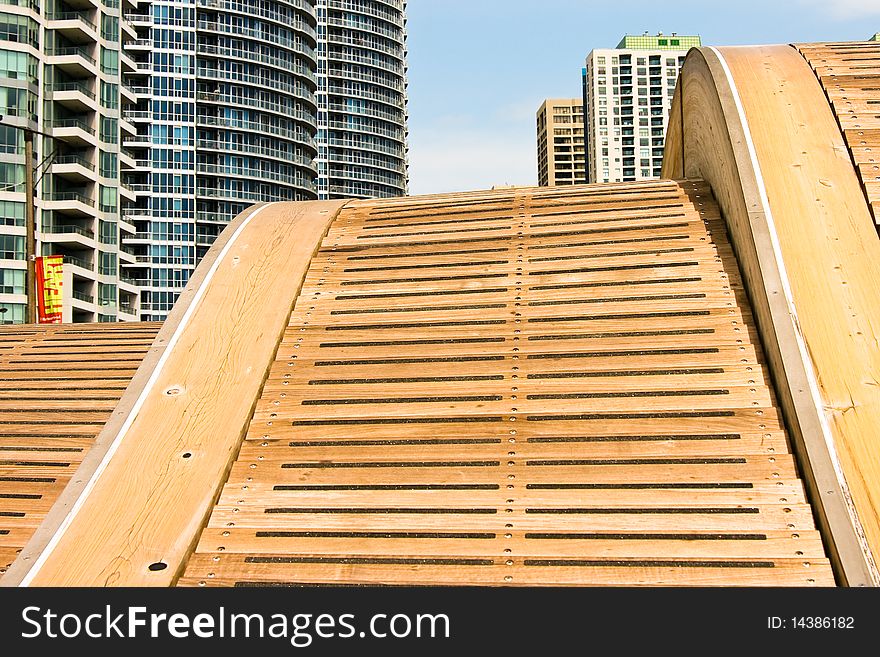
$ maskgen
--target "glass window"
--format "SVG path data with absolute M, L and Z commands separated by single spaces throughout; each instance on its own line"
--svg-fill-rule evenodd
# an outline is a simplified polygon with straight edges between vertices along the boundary
M 99 274 L 106 275 L 116 275 L 117 271 L 117 257 L 115 253 L 111 253 L 99 251 Z
M 109 41 L 119 41 L 119 21 L 118 17 L 104 14 L 102 16 L 102 34 L 103 38 Z
M 24 247 L 25 236 L 0 235 L 0 259 L 17 260 L 25 260 Z
M 0 303 L 0 324 L 15 324 L 24 323 L 25 318 L 26 304 L 7 303 Z
M 5 77 L 13 79 L 26 79 L 37 85 L 37 73 L 38 63 L 36 59 L 27 53 L 0 49 L 0 77 Z
M 16 164 L 5 162 L 0 162 L 0 185 L 5 191 L 24 192 L 24 179 L 25 173 L 23 164 Z
M 106 212 L 116 212 L 118 207 L 117 196 L 117 188 L 100 185 L 99 188 L 99 206 L 101 211 Z
M 100 136 L 101 141 L 111 144 L 118 144 L 118 122 L 117 118 L 101 117 Z
M 112 75 L 117 75 L 119 71 L 119 55 L 118 51 L 106 48 L 102 46 L 101 49 L 101 70 L 105 73 Z
M 98 283 L 98 289 L 99 305 L 104 306 L 115 306 L 117 297 L 117 286 L 114 284 L 110 284 Z
M 15 116 L 28 117 L 36 121 L 37 96 L 28 90 L 0 86 L 0 114 Z M 2 76 L 2 71 L 0 71 L 0 76 Z
M 18 154 L 23 152 L 24 138 L 24 132 L 19 128 L 12 126 L 0 125 L 0 153 Z
M 0 293 L 9 294 L 25 294 L 25 282 L 26 270 L 22 269 L 5 269 L 0 269 Z
M 25 226 L 25 204 L 17 201 L 2 200 L 0 203 L 0 225 L 15 226 Z
M 38 35 L 39 33 L 39 27 L 36 21 L 29 17 L 20 15 L 5 13 L 0 13 L 0 41 L 23 43 L 30 45 L 36 48 L 39 47 Z
M 114 179 L 118 177 L 118 171 L 117 154 L 113 152 L 100 151 L 100 176 Z
M 105 82 L 106 81 L 101 80 L 101 102 L 102 106 L 111 109 L 117 109 L 119 103 L 118 99 L 119 97 L 118 84 Z
M 102 244 L 118 244 L 117 226 L 114 222 L 99 220 L 99 239 Z

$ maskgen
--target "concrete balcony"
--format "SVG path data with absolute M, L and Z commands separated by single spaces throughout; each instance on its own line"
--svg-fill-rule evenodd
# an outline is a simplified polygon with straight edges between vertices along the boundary
M 95 272 L 94 262 L 75 256 L 65 254 L 63 257 L 63 261 L 65 265 L 69 265 L 71 273 L 82 278 L 89 280 L 94 280 Z
M 123 16 L 120 16 L 119 22 L 122 35 L 126 47 L 135 40 L 138 40 L 138 35 L 134 25 Z
M 78 147 L 87 146 L 94 146 L 96 142 L 96 136 L 95 129 L 80 119 L 59 119 L 52 122 L 52 135 L 57 139 Z
M 126 244 L 139 245 L 146 245 L 151 243 L 153 239 L 152 234 L 153 233 L 147 232 L 138 231 L 126 238 Z
M 95 94 L 84 82 L 75 81 L 73 82 L 64 82 L 52 84 L 49 89 L 52 93 L 52 99 L 59 104 L 74 112 L 94 112 L 98 111 L 98 104 Z
M 87 11 L 98 9 L 100 6 L 100 0 L 66 0 L 66 4 L 72 8 Z
M 151 14 L 126 13 L 124 16 L 124 20 L 134 26 L 153 26 L 153 21 Z
M 153 119 L 153 115 L 151 111 L 147 110 L 128 110 L 123 112 L 124 119 L 133 123 L 151 123 Z
M 123 101 L 134 105 L 137 101 L 137 95 L 133 87 L 126 83 L 119 84 L 120 95 Z
M 49 211 L 79 217 L 88 217 L 90 218 L 95 216 L 95 200 L 79 192 L 58 192 L 44 193 L 43 200 L 43 209 Z
M 136 231 L 136 227 L 132 222 L 131 224 L 132 217 L 127 209 L 123 209 L 121 215 L 117 220 L 117 223 L 121 233 L 124 233 L 128 235 L 134 235 Z
M 152 39 L 137 39 L 126 44 L 126 48 L 130 51 L 143 52 L 151 52 L 153 48 L 153 43 Z
M 96 309 L 94 297 L 93 295 L 76 290 L 73 290 L 71 294 L 71 306 L 75 309 L 89 313 L 94 313 Z
M 122 139 L 124 147 L 142 148 L 148 146 L 151 142 L 151 136 L 149 135 L 135 134 L 137 135 L 123 135 Z
M 137 135 L 137 128 L 129 121 L 125 115 L 119 117 L 118 123 L 122 134 L 122 138 L 124 142 L 125 139 L 125 135 Z
M 135 294 L 139 293 L 140 285 L 136 279 L 125 276 L 120 273 L 118 282 L 119 288 L 124 291 Z
M 127 188 L 133 192 L 137 196 L 147 196 L 152 194 L 152 185 L 147 183 L 127 183 Z
M 151 87 L 141 84 L 135 84 L 125 83 L 124 85 L 127 89 L 133 95 L 136 100 L 152 98 L 152 91 Z
M 131 263 L 137 262 L 135 254 L 131 250 L 124 246 L 119 249 L 118 253 L 118 257 L 120 264 Z
M 75 249 L 93 249 L 97 248 L 94 233 L 93 231 L 77 225 L 67 225 L 55 223 L 47 226 L 43 225 L 43 231 L 41 240 L 45 244 L 57 244 L 66 246 Z
M 122 318 L 127 321 L 137 321 L 138 317 L 139 310 L 136 306 L 120 303 L 118 307 L 119 315 Z
M 62 155 L 56 157 L 52 164 L 52 173 L 71 181 L 74 184 L 80 185 L 96 182 L 97 178 L 94 164 L 82 157 L 77 155 Z
M 121 72 L 124 73 L 132 72 L 137 70 L 137 63 L 130 55 L 126 50 L 121 50 L 119 53 L 119 57 Z
M 123 149 L 118 152 L 118 160 L 121 168 L 126 169 L 135 169 L 137 166 L 137 162 L 133 156 L 128 152 Z
M 98 28 L 86 12 L 67 12 L 47 13 L 46 28 L 64 36 L 69 41 L 77 44 L 94 43 L 98 42 Z
M 118 188 L 118 192 L 120 197 L 124 199 L 128 200 L 132 202 L 136 201 L 137 195 L 135 191 L 127 184 L 123 183 L 119 183 Z
M 70 47 L 50 48 L 47 53 L 46 63 L 62 70 L 70 76 L 76 78 L 95 78 L 98 74 L 96 61 L 89 50 L 80 46 Z

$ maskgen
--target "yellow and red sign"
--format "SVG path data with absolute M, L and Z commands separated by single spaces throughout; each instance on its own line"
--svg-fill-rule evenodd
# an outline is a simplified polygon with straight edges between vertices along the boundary
M 44 256 L 36 258 L 37 295 L 38 299 L 38 323 L 45 324 L 62 323 L 62 291 L 63 269 L 63 256 Z

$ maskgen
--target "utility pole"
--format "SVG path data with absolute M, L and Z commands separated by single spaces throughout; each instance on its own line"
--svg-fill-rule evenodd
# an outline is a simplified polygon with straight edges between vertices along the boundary
M 33 148 L 34 132 L 24 127 L 26 205 L 25 210 L 26 234 L 26 292 L 27 302 L 26 309 L 27 313 L 26 322 L 30 324 L 37 323 L 36 269 L 35 203 L 35 189 L 33 159 Z

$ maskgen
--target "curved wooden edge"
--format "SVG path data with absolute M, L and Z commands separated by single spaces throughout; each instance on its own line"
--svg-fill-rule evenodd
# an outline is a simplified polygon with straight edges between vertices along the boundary
M 801 59 L 802 72 L 787 59 L 788 46 L 727 49 L 737 51 L 740 58 L 753 58 L 753 63 L 739 90 L 722 53 L 712 48 L 693 49 L 686 60 L 676 90 L 673 114 L 682 120 L 670 123 L 666 146 L 674 156 L 664 162 L 663 175 L 675 178 L 703 177 L 711 187 L 728 226 L 731 241 L 736 252 L 793 445 L 839 580 L 850 587 L 878 584 L 878 573 L 836 451 L 845 437 L 834 431 L 826 415 L 826 403 L 816 381 L 827 373 L 813 360 L 819 334 L 804 335 L 800 311 L 805 297 L 818 292 L 799 286 L 794 296 L 786 267 L 790 250 L 783 254 L 774 214 L 784 217 L 788 232 L 783 237 L 808 258 L 813 245 L 808 241 L 799 245 L 790 231 L 792 224 L 819 221 L 815 214 L 825 211 L 812 192 L 794 200 L 778 193 L 768 199 L 762 167 L 773 167 L 776 184 L 784 186 L 786 177 L 808 177 L 807 187 L 816 184 L 814 172 L 794 162 L 806 152 L 780 154 L 793 158 L 785 163 L 758 158 L 750 125 L 762 122 L 766 130 L 759 138 L 770 142 L 767 132 L 790 130 L 792 144 L 803 138 L 803 123 L 794 126 L 781 116 L 792 108 L 768 103 L 762 116 L 746 115 L 739 92 L 757 87 L 766 90 L 776 79 L 766 66 L 766 59 L 782 58 L 788 66 L 785 83 L 804 106 L 817 101 L 803 76 L 807 75 L 814 84 L 812 73 Z M 768 143 L 763 150 L 789 147 Z M 813 144 L 801 146 L 814 151 Z M 803 188 L 789 180 L 794 189 Z
M 178 577 L 214 503 L 246 430 L 312 257 L 346 201 L 273 203 L 255 206 L 240 214 L 221 234 L 193 275 L 109 420 L 75 476 L 3 579 L 3 586 L 168 586 Z

